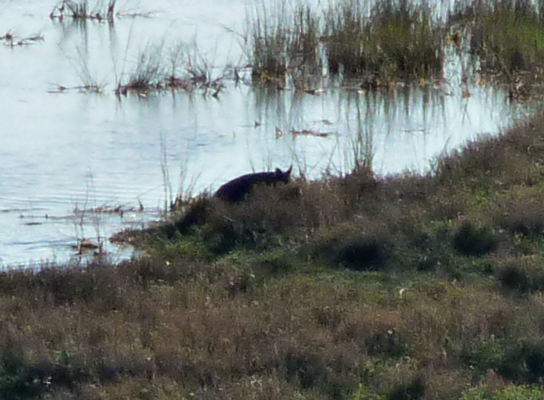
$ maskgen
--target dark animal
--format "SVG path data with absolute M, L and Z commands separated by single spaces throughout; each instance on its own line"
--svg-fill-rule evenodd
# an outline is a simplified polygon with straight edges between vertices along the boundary
M 261 184 L 271 185 L 275 185 L 278 183 L 288 183 L 290 180 L 290 176 L 292 168 L 291 166 L 287 171 L 283 172 L 278 168 L 273 172 L 264 172 L 247 174 L 234 179 L 222 185 L 216 192 L 214 196 L 224 201 L 233 203 L 242 201 L 249 195 L 254 187 Z

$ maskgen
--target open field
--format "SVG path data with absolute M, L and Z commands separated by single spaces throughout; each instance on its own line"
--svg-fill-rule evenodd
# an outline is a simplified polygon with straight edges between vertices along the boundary
M 544 215 L 540 206 L 544 200 L 544 116 L 539 116 L 495 138 L 482 138 L 439 160 L 430 174 L 377 178 L 363 167 L 344 176 L 329 176 L 316 183 L 300 179 L 283 187 L 258 189 L 244 204 L 226 205 L 205 196 L 192 205 L 188 212 L 143 233 L 130 235 L 144 248 L 145 257 L 116 265 L 96 263 L 85 268 L 62 266 L 0 274 L 0 398 L 178 399 L 182 398 L 325 399 L 495 399 L 542 398 L 540 383 L 544 375 L 543 308 L 544 271 L 542 267 Z

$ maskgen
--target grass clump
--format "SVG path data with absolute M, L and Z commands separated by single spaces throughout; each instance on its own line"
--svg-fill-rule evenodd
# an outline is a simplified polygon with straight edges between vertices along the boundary
M 201 90 L 205 95 L 211 92 L 211 96 L 217 97 L 224 87 L 223 76 L 213 77 L 209 63 L 198 51 L 196 44 L 178 43 L 167 49 L 164 43 L 156 45 L 149 45 L 140 52 L 132 70 L 126 74 L 122 74 L 118 80 L 115 92 L 118 96 L 134 93 L 144 96 L 150 93 L 164 90 L 193 92 L 195 90 Z
M 249 31 L 246 35 L 245 42 L 250 46 L 252 73 L 253 82 L 268 83 L 275 83 L 280 86 L 285 86 L 284 82 L 287 74 L 299 75 L 295 81 L 295 86 L 302 81 L 301 75 L 316 73 L 320 67 L 319 49 L 320 21 L 309 5 L 298 4 L 291 9 L 288 5 L 279 2 L 276 9 L 272 11 L 263 5 L 259 8 L 254 8 L 254 13 L 249 22 Z
M 466 220 L 457 231 L 453 238 L 453 246 L 458 252 L 466 256 L 482 256 L 497 249 L 499 242 L 495 235 L 486 227 L 476 227 Z
M 331 266 L 351 269 L 357 271 L 381 270 L 386 268 L 388 259 L 390 257 L 388 249 L 389 245 L 385 239 L 365 237 L 334 238 L 323 244 L 319 244 L 315 250 L 316 255 L 325 259 Z
M 274 82 L 283 88 L 288 74 L 293 78 L 295 88 L 308 89 L 304 80 L 308 75 L 321 76 L 325 61 L 330 74 L 362 79 L 364 89 L 375 89 L 379 86 L 389 87 L 397 80 L 412 81 L 422 79 L 439 78 L 442 72 L 443 56 L 443 30 L 433 19 L 430 5 L 425 2 L 416 6 L 407 1 L 390 0 L 378 2 L 369 10 L 366 3 L 355 0 L 344 0 L 331 5 L 321 20 L 309 5 L 297 5 L 292 11 L 282 5 L 272 12 L 264 7 L 252 16 L 250 32 L 246 41 L 251 44 L 251 54 L 254 82 Z
M 377 2 L 369 13 L 364 9 L 365 4 L 355 0 L 346 0 L 340 4 L 340 13 L 335 5 L 327 11 L 325 34 L 329 70 L 335 74 L 342 68 L 346 75 L 368 78 L 364 85 L 375 88 L 380 85 L 389 85 L 398 79 L 408 81 L 437 77 L 441 74 L 443 59 L 442 50 L 443 42 L 442 30 L 433 22 L 429 4 L 425 3 L 416 5 L 404 0 L 398 1 L 391 0 Z
M 544 290 L 544 271 L 540 257 L 535 257 L 529 258 L 525 257 L 520 260 L 518 259 L 504 260 L 499 266 L 496 273 L 496 278 L 502 288 L 507 291 L 516 292 L 522 295 L 526 295 Z
M 541 66 L 544 59 L 544 35 L 542 14 L 532 1 L 501 1 L 487 2 L 473 1 L 472 3 L 464 4 L 449 17 L 451 23 L 468 25 L 469 37 L 469 51 L 478 57 L 481 71 L 490 76 L 498 76 L 510 86 L 510 96 L 516 98 L 529 95 L 531 85 L 542 83 L 542 70 Z
M 78 2 L 70 0 L 63 0 L 54 7 L 50 14 L 50 18 L 53 19 L 63 20 L 65 18 L 70 18 L 74 20 L 92 20 L 114 22 L 116 0 L 109 0 L 107 5 L 103 5 L 98 2 L 91 9 L 88 0 L 82 0 Z

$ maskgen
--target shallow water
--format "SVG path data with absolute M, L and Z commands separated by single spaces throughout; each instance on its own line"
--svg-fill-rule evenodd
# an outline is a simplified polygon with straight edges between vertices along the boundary
M 325 171 L 340 173 L 353 167 L 353 152 L 362 141 L 373 150 L 373 167 L 379 174 L 398 173 L 408 169 L 425 171 L 434 157 L 486 132 L 493 134 L 525 114 L 525 109 L 508 101 L 505 94 L 488 87 L 470 86 L 471 96 L 464 98 L 455 72 L 439 87 L 400 89 L 389 95 L 344 90 L 325 78 L 321 81 L 325 92 L 317 96 L 286 91 L 273 92 L 230 82 L 217 99 L 200 93 L 164 93 L 116 98 L 113 91 L 118 80 L 135 67 L 139 52 L 147 46 L 162 43 L 165 49 L 177 42 L 195 43 L 214 71 L 221 71 L 228 64 L 242 65 L 244 61 L 237 34 L 244 30 L 247 9 L 252 2 L 211 0 L 195 1 L 149 1 L 118 3 L 118 9 L 126 13 L 137 12 L 146 16 L 116 18 L 114 25 L 90 21 L 84 24 L 48 19 L 56 1 L 30 0 L 22 1 L 0 1 L 0 36 L 9 31 L 18 39 L 40 33 L 44 40 L 23 46 L 0 46 L 0 127 L 2 171 L 0 178 L 0 265 L 15 265 L 29 262 L 78 260 L 74 247 L 80 239 L 103 240 L 123 227 L 138 227 L 158 218 L 166 202 L 180 187 L 195 194 L 205 190 L 214 191 L 223 181 L 252 170 L 294 167 L 295 171 L 317 180 Z M 72 89 L 58 92 L 59 84 L 70 89 L 83 84 L 87 75 L 105 85 L 101 95 Z M 114 261 L 130 255 L 130 249 L 119 249 L 105 240 L 106 249 Z M 107 212 L 120 207 L 124 214 Z

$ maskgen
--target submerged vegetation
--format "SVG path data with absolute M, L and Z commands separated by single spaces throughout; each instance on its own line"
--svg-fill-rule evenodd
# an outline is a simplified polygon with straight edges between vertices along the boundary
M 144 251 L 144 256 L 112 266 L 99 260 L 85 267 L 66 266 L 0 273 L 0 393 L 3 398 L 85 398 L 115 399 L 128 398 L 371 399 L 494 399 L 543 398 L 544 352 L 542 325 L 544 274 L 542 267 L 544 219 L 538 205 L 544 202 L 543 148 L 544 114 L 493 138 L 485 136 L 438 160 L 427 175 L 376 176 L 363 164 L 347 174 L 310 182 L 301 178 L 283 186 L 255 188 L 243 203 L 230 204 L 204 194 L 162 224 L 142 232 L 124 233 Z

